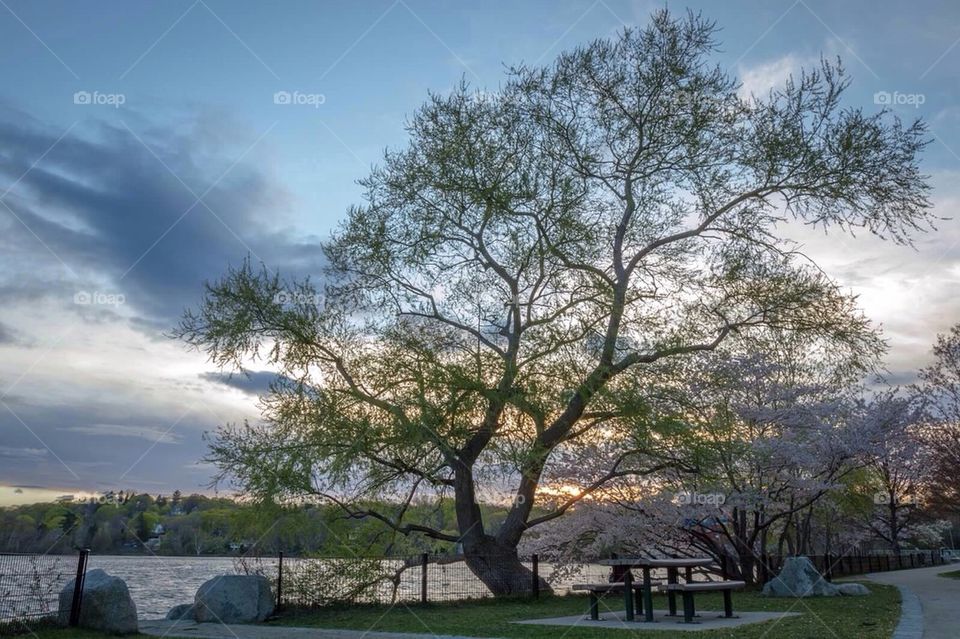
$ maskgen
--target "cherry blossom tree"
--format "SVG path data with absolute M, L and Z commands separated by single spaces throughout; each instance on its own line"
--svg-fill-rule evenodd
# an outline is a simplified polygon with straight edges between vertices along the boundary
M 792 367 L 779 365 L 758 354 L 736 357 L 726 352 L 684 369 L 659 392 L 649 393 L 660 398 L 659 409 L 669 414 L 662 418 L 683 425 L 672 439 L 660 438 L 664 447 L 679 446 L 684 452 L 683 461 L 640 484 L 634 479 L 608 484 L 599 500 L 579 507 L 575 516 L 553 530 L 531 537 L 529 546 L 574 561 L 578 553 L 635 552 L 712 556 L 731 573 L 750 582 L 759 576 L 758 561 L 766 552 L 801 553 L 812 551 L 814 507 L 834 491 L 843 489 L 842 480 L 861 464 L 862 443 L 850 419 L 853 406 L 849 389 L 837 391 L 834 387 L 799 381 Z M 591 463 L 579 460 L 578 468 L 605 467 L 608 462 L 597 458 Z M 603 457 L 599 448 L 579 453 Z M 806 368 L 802 377 L 809 378 L 811 368 Z
M 920 372 L 919 390 L 926 398 L 930 419 L 926 425 L 924 436 L 930 449 L 932 467 L 929 490 L 931 497 L 929 506 L 941 515 L 953 517 L 960 521 L 960 323 L 951 329 L 948 334 L 938 336 L 932 352 L 936 358 L 934 364 Z

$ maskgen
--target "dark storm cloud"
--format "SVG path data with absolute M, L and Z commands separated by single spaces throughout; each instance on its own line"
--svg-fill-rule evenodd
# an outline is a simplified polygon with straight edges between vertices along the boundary
M 187 306 L 199 301 L 202 281 L 215 278 L 248 256 L 280 271 L 282 275 L 298 276 L 319 271 L 320 251 L 315 238 L 299 238 L 278 224 L 289 206 L 288 198 L 265 168 L 257 133 L 234 136 L 245 139 L 229 141 L 208 120 L 198 119 L 179 129 L 156 129 L 137 121 L 77 126 L 57 142 L 63 131 L 50 130 L 9 110 L 0 110 L 0 172 L 6 184 L 16 184 L 3 200 L 15 215 L 0 206 L 5 262 L 13 270 L 32 258 L 60 271 L 60 276 L 19 290 L 11 281 L 0 282 L 0 295 L 25 296 L 54 288 L 80 290 L 97 282 L 121 294 L 144 320 L 170 325 Z M 73 286 L 63 286 L 62 271 L 70 273 Z
M 202 379 L 234 388 L 252 396 L 260 396 L 270 391 L 270 384 L 279 379 L 277 374 L 269 371 L 250 371 L 245 374 L 228 375 L 223 373 L 211 372 L 204 373 L 198 376 Z
M 4 437 L 0 445 L 0 484 L 22 485 L 27 482 L 45 485 L 73 486 L 85 489 L 106 489 L 127 486 L 140 488 L 165 481 L 182 488 L 192 489 L 205 484 L 208 474 L 189 470 L 205 450 L 201 437 L 202 431 L 213 429 L 220 423 L 214 416 L 199 408 L 163 414 L 133 405 L 118 410 L 117 406 L 92 401 L 66 406 L 13 403 L 16 414 L 0 410 L 0 426 Z
M 14 330 L 0 322 L 0 345 L 9 344 L 13 344 L 18 342 L 16 334 Z

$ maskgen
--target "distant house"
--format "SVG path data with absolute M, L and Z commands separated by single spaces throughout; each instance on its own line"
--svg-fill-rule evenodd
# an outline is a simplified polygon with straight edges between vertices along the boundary
M 165 534 L 165 528 L 161 523 L 157 523 L 152 530 L 152 534 L 159 537 Z

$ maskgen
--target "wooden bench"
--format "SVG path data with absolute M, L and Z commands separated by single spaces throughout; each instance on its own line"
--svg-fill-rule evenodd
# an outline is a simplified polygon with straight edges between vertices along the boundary
M 571 587 L 573 591 L 588 591 L 590 596 L 589 613 L 590 619 L 595 621 L 599 619 L 599 605 L 600 595 L 612 593 L 624 593 L 625 587 L 624 582 L 606 582 L 604 583 L 582 584 L 575 584 Z M 632 582 L 631 587 L 634 593 L 635 606 L 637 614 L 642 614 L 643 610 L 643 597 L 644 585 L 642 581 Z M 651 581 L 651 587 L 661 585 L 662 581 Z
M 684 618 L 684 623 L 696 623 L 694 619 L 695 613 L 694 594 L 700 592 L 713 592 L 722 591 L 724 603 L 724 618 L 733 618 L 732 599 L 732 591 L 745 587 L 745 581 L 717 581 L 715 582 L 703 582 L 668 584 L 660 584 L 660 590 L 668 592 L 681 592 L 683 600 Z

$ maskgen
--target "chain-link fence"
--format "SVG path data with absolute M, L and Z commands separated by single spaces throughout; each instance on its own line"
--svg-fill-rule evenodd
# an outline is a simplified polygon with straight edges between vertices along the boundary
M 942 565 L 950 561 L 938 550 L 912 550 L 899 553 L 884 552 L 807 555 L 814 566 L 828 581 L 836 578 L 859 575 L 870 573 Z M 775 578 L 779 573 L 787 556 L 763 554 L 754 558 L 753 564 L 758 582 L 763 584 Z M 726 578 L 742 578 L 735 563 L 729 558 L 721 563 L 720 573 Z
M 495 595 L 536 596 L 543 592 L 567 593 L 575 580 L 608 580 L 611 568 L 591 561 L 559 569 L 534 555 L 521 558 L 518 568 L 515 558 L 479 557 L 476 561 L 494 568 L 481 579 L 461 555 L 440 555 L 420 554 L 400 557 L 261 557 L 239 561 L 238 571 L 263 574 L 273 582 L 279 606 L 316 607 L 338 603 L 371 604 L 443 602 L 487 598 Z M 503 566 L 513 566 L 513 571 L 497 569 Z
M 39 624 L 56 622 L 60 593 L 69 582 L 85 569 L 86 553 L 81 553 L 78 560 L 76 556 L 11 553 L 0 553 L 0 635 L 16 632 Z

